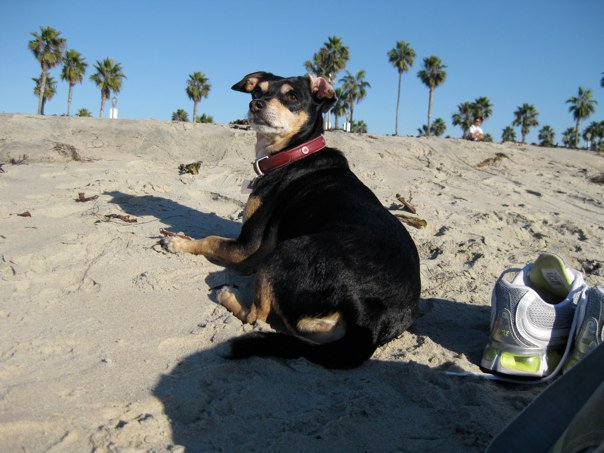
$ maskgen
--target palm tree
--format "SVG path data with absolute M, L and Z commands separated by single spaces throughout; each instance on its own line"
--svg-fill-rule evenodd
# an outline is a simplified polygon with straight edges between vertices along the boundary
M 592 93 L 590 89 L 585 89 L 579 86 L 578 96 L 572 97 L 565 102 L 571 104 L 568 111 L 572 113 L 576 123 L 575 148 L 578 148 L 580 133 L 580 128 L 581 120 L 589 117 L 595 110 L 596 101 L 592 99 Z
M 335 88 L 336 101 L 332 108 L 335 118 L 335 129 L 339 129 L 339 118 L 346 115 L 348 109 L 348 105 L 346 97 L 345 99 L 345 94 L 342 88 L 338 87 L 339 88 Z
M 431 132 L 433 135 L 438 137 L 443 135 L 446 130 L 446 125 L 445 121 L 441 118 L 436 118 L 431 127 Z M 422 127 L 418 129 L 419 136 L 427 136 L 427 125 L 422 125 Z
M 530 128 L 539 124 L 537 119 L 538 113 L 533 105 L 525 103 L 514 112 L 515 118 L 512 125 L 521 127 L 522 141 L 524 145 L 526 137 L 528 135 Z
M 360 134 L 363 133 L 367 133 L 367 129 L 368 131 L 367 124 L 362 120 L 357 121 L 359 122 L 352 122 L 351 127 L 351 132 Z
M 350 110 L 349 122 L 353 125 L 353 115 L 355 103 L 357 103 L 364 99 L 367 93 L 366 89 L 371 87 L 370 83 L 364 80 L 365 78 L 365 70 L 360 70 L 356 76 L 347 71 L 344 77 L 340 80 L 343 84 L 343 89 L 346 97 L 349 103 L 349 112 Z
M 342 38 L 335 36 L 331 36 L 314 56 L 312 61 L 307 60 L 305 63 L 306 70 L 315 75 L 323 77 L 328 80 L 329 83 L 333 85 L 337 79 L 337 74 L 345 68 L 350 56 L 348 47 L 343 45 Z
M 539 141 L 539 145 L 545 147 L 554 147 L 555 133 L 553 129 L 550 125 L 545 125 L 540 129 L 538 137 Z
M 76 83 L 81 83 L 87 67 L 88 65 L 80 53 L 72 49 L 67 51 L 64 57 L 64 64 L 61 75 L 61 79 L 69 83 L 68 101 L 67 112 L 68 117 L 70 114 L 70 108 L 72 101 L 72 91 Z
M 508 126 L 503 129 L 502 134 L 502 142 L 509 142 L 507 141 L 515 142 L 516 140 L 516 134 L 512 126 Z
M 447 73 L 443 70 L 447 67 L 441 63 L 443 62 L 436 56 L 432 56 L 424 58 L 423 63 L 424 64 L 423 69 L 419 71 L 417 75 L 421 80 L 429 89 L 429 104 L 428 113 L 427 132 L 427 136 L 430 136 L 430 128 L 432 109 L 432 105 L 433 93 L 436 87 L 440 86 L 445 81 Z
M 194 102 L 193 116 L 192 121 L 195 122 L 197 115 L 197 106 L 202 98 L 207 98 L 209 93 L 211 89 L 211 84 L 209 84 L 208 79 L 203 72 L 197 71 L 190 75 L 187 82 L 186 93 L 190 99 Z
M 61 33 L 50 26 L 45 28 L 40 27 L 40 33 L 30 33 L 35 38 L 29 41 L 28 48 L 31 50 L 41 66 L 42 72 L 40 78 L 39 89 L 39 101 L 37 113 L 43 115 L 43 96 L 46 91 L 45 87 L 49 69 L 53 68 L 62 61 L 64 49 L 66 45 L 66 40 L 60 37 Z
M 473 103 L 474 117 L 482 117 L 485 122 L 492 114 L 493 110 L 492 111 L 493 106 L 491 102 L 488 97 L 480 97 L 476 99 Z
M 113 59 L 107 58 L 102 61 L 97 60 L 94 67 L 97 72 L 89 77 L 101 90 L 101 104 L 99 118 L 103 116 L 105 101 L 110 98 L 112 92 L 116 94 L 120 92 L 122 84 L 122 79 L 126 77 L 120 63 L 115 63 Z
M 177 111 L 172 114 L 172 121 L 177 121 L 186 122 L 190 121 L 187 113 L 184 109 L 177 109 Z
M 563 133 L 562 140 L 563 145 L 568 148 L 570 148 L 575 145 L 576 141 L 577 141 L 576 136 L 576 129 L 572 127 L 568 127 Z
M 76 114 L 76 116 L 81 117 L 91 117 L 92 115 L 89 110 L 85 108 L 80 108 Z
M 433 132 L 435 136 L 441 136 L 445 133 L 446 129 L 446 125 L 445 121 L 441 118 L 436 118 L 431 127 L 432 131 Z
M 307 71 L 314 74 L 325 78 L 332 86 L 336 82 L 338 73 L 345 68 L 350 56 L 348 47 L 344 45 L 342 39 L 336 36 L 331 36 L 313 57 L 313 61 L 307 60 L 304 65 Z M 326 113 L 327 119 L 326 129 L 331 129 L 331 109 Z
M 597 150 L 602 149 L 603 140 L 604 138 L 604 121 L 596 122 L 598 121 L 593 121 L 586 127 L 583 133 L 583 138 L 588 144 L 588 149 Z
M 396 108 L 395 131 L 394 135 L 398 135 L 398 125 L 399 111 L 402 76 L 404 72 L 408 72 L 411 66 L 413 66 L 416 55 L 415 51 L 411 48 L 409 44 L 404 41 L 398 41 L 395 48 L 391 49 L 388 53 L 389 61 L 397 70 L 399 75 L 398 80 L 397 103 Z
M 195 122 L 200 123 L 214 123 L 214 118 L 211 116 L 204 113 L 202 115 L 197 118 Z
M 52 99 L 56 93 L 56 81 L 52 76 L 48 75 L 45 82 L 44 91 L 42 97 L 42 103 L 41 110 L 38 114 L 44 115 L 44 110 L 46 101 Z M 42 77 L 38 78 L 31 78 L 35 83 L 34 94 L 39 97 L 41 93 L 41 81 Z
M 455 126 L 461 126 L 463 133 L 464 138 L 468 130 L 473 123 L 474 113 L 474 104 L 470 102 L 463 102 L 458 105 L 458 112 L 452 115 L 452 124 Z

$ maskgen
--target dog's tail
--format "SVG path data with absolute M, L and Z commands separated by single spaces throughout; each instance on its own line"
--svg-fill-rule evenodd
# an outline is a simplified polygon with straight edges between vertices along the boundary
M 244 335 L 231 341 L 231 352 L 229 359 L 241 359 L 253 356 L 271 356 L 290 359 L 303 357 L 310 361 L 329 368 L 347 369 L 357 367 L 370 358 L 377 347 L 374 342 L 370 330 L 359 327 L 349 327 L 345 335 L 338 340 L 330 343 L 318 344 L 312 343 L 291 335 L 271 332 L 257 332 Z

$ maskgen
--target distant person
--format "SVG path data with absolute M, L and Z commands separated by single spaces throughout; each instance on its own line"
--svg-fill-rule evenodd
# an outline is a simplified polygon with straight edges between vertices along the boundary
M 484 135 L 483 131 L 480 127 L 483 121 L 483 117 L 475 117 L 473 123 L 468 130 L 467 135 L 466 133 L 466 138 L 473 141 L 480 141 L 484 140 Z

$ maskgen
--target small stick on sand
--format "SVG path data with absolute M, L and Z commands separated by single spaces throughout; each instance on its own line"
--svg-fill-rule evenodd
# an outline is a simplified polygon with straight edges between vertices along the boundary
M 23 212 L 15 215 L 22 217 L 32 217 L 31 213 L 28 211 Z
M 398 194 L 396 194 L 396 198 L 404 205 L 405 210 L 412 213 L 412 214 L 416 214 L 416 208 L 411 204 L 412 198 L 410 193 L 409 200 L 408 202 L 402 195 Z
M 160 229 L 160 234 L 161 234 L 168 237 L 177 237 L 188 240 L 192 240 L 194 239 L 186 235 L 177 233 L 171 232 L 163 228 Z

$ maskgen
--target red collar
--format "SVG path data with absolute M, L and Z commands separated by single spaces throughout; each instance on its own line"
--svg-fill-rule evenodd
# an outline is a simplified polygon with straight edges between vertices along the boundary
M 262 157 L 254 162 L 253 167 L 256 173 L 261 176 L 268 172 L 284 166 L 294 161 L 301 159 L 321 150 L 327 146 L 323 135 L 290 149 L 288 150 L 281 151 L 273 155 Z

